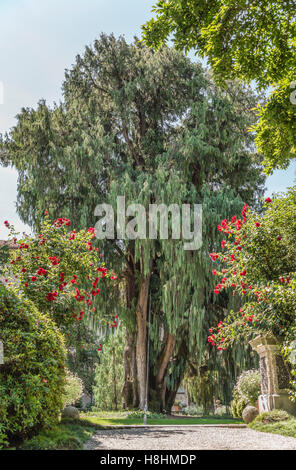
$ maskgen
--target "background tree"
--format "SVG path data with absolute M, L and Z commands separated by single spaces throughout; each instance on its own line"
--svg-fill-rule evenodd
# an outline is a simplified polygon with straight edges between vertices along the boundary
M 93 403 L 93 390 L 96 366 L 99 362 L 102 340 L 103 335 L 108 331 L 107 327 L 101 326 L 100 328 L 96 328 L 92 321 L 92 316 L 89 315 L 90 318 L 85 318 L 84 321 L 79 321 L 74 324 L 69 326 L 65 335 L 66 343 L 68 350 L 67 364 L 68 368 L 82 380 L 84 393 L 86 393 L 90 399 L 90 403 Z
M 120 410 L 122 402 L 121 392 L 124 380 L 124 366 L 123 357 L 125 341 L 125 332 L 123 328 L 119 327 L 115 334 L 110 334 L 104 342 L 103 348 L 100 354 L 100 360 L 95 369 L 95 384 L 93 389 L 95 404 L 96 408 L 100 410 Z
M 260 157 L 255 154 L 252 137 L 247 128 L 256 121 L 252 109 L 257 101 L 251 90 L 231 83 L 227 91 L 220 91 L 198 63 L 193 63 L 174 49 L 163 48 L 156 52 L 143 46 L 137 39 L 130 45 L 122 38 L 102 35 L 91 47 L 87 47 L 83 56 L 77 56 L 75 65 L 68 71 L 63 86 L 64 102 L 50 110 L 44 101 L 35 109 L 22 109 L 16 125 L 6 137 L 3 150 L 19 172 L 18 211 L 24 221 L 38 228 L 41 214 L 47 207 L 51 216 L 62 213 L 81 228 L 94 224 L 94 208 L 99 203 L 109 203 L 116 209 L 116 196 L 125 196 L 127 205 L 138 202 L 147 209 L 152 202 L 159 205 L 203 203 L 203 248 L 195 251 L 184 251 L 183 241 L 171 239 L 171 221 L 169 229 L 169 239 L 103 240 L 104 259 L 118 274 L 117 289 L 104 290 L 97 298 L 100 315 L 111 311 L 119 315 L 126 329 L 126 345 L 124 353 L 125 380 L 123 390 L 123 405 L 144 407 L 146 382 L 147 324 L 149 297 L 151 309 L 151 344 L 149 388 L 151 407 L 170 410 L 190 355 L 197 354 L 199 366 L 207 349 L 207 329 L 215 319 L 223 318 L 232 300 L 227 295 L 217 300 L 213 295 L 213 282 L 208 254 L 220 242 L 215 229 L 222 217 L 238 210 L 244 201 L 254 205 L 262 192 L 264 180 L 261 174 Z M 221 353 L 210 356 L 213 363 L 219 362 Z M 235 353 L 231 360 L 237 364 Z
M 263 109 L 259 108 L 260 122 L 255 128 L 257 134 L 256 143 L 259 151 L 264 154 L 267 174 L 276 168 L 286 168 L 295 155 L 296 134 L 295 127 L 295 80 L 296 64 L 295 41 L 296 37 L 295 16 L 295 5 L 293 1 L 279 0 L 262 0 L 254 2 L 231 0 L 218 0 L 201 2 L 197 0 L 182 1 L 176 0 L 159 0 L 153 10 L 156 16 L 143 26 L 145 43 L 156 48 L 160 47 L 170 39 L 178 49 L 188 51 L 193 48 L 201 57 L 206 58 L 217 79 L 222 83 L 228 80 L 237 78 L 247 83 L 255 80 L 260 88 L 275 87 Z

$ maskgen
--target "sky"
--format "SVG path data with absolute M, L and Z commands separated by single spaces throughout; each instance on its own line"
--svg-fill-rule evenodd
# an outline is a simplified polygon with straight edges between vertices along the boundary
M 40 99 L 44 98 L 50 104 L 61 100 L 61 86 L 64 76 L 64 70 L 71 67 L 77 54 L 83 52 L 85 46 L 91 43 L 102 32 L 125 36 L 128 41 L 133 39 L 134 35 L 141 36 L 141 25 L 151 18 L 151 10 L 155 0 L 0 0 L 0 16 L 1 20 L 0 37 L 0 134 L 8 131 L 15 123 L 15 117 L 23 107 L 35 107 Z M 28 234 L 31 230 L 23 224 L 16 213 L 15 205 L 17 190 L 17 173 L 13 168 L 0 168 L 0 239 L 7 239 L 7 231 L 3 226 L 4 220 L 8 220 L 20 231 L 26 230 Z M 283 191 L 292 184 L 296 176 L 295 164 L 285 171 L 276 171 L 267 181 L 267 196 L 277 191 Z

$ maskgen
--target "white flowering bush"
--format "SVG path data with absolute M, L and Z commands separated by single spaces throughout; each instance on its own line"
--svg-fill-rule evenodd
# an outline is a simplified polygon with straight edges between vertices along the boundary
M 261 388 L 260 373 L 257 369 L 252 369 L 242 373 L 239 377 L 235 386 L 238 390 L 240 397 L 246 401 L 248 405 L 255 405 L 256 401 L 257 401 L 260 394 Z
M 75 374 L 74 374 L 67 369 L 66 368 L 65 386 L 63 398 L 64 406 L 71 405 L 72 405 L 82 397 L 83 393 L 83 384 L 81 379 Z
M 255 406 L 261 390 L 260 372 L 256 369 L 252 369 L 242 373 L 238 378 L 235 386 L 233 390 L 233 400 L 231 403 L 231 410 L 234 417 L 241 418 L 243 409 L 248 405 Z

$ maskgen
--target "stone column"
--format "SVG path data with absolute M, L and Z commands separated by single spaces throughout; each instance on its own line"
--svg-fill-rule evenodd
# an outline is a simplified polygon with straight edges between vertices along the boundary
M 291 414 L 296 415 L 296 404 L 290 400 L 288 391 L 290 379 L 290 374 L 281 354 L 280 350 L 280 346 L 276 338 L 270 333 L 257 337 L 250 342 L 251 347 L 259 354 L 260 362 L 261 388 L 261 394 L 259 397 L 259 411 L 260 413 L 274 409 L 282 409 Z

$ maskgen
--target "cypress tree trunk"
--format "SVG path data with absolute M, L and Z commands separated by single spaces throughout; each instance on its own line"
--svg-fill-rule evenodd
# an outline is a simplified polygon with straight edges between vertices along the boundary
M 148 302 L 149 294 L 150 276 L 150 272 L 148 275 L 142 278 L 140 288 L 137 307 L 136 311 L 137 319 L 137 334 L 136 349 L 137 371 L 138 384 L 139 402 L 139 408 L 143 410 L 145 405 L 146 387 L 146 379 L 147 345 L 147 322 Z
M 171 410 L 174 404 L 178 389 L 181 383 L 181 379 L 180 379 L 177 386 L 174 390 L 168 390 L 166 394 L 165 401 L 165 409 L 168 414 L 171 414 Z
M 150 406 L 154 411 L 161 412 L 166 411 L 166 381 L 167 377 L 168 367 L 170 363 L 172 355 L 174 351 L 176 343 L 176 336 L 169 333 L 168 332 L 165 343 L 165 347 L 160 357 L 159 361 L 159 365 L 156 377 L 151 377 L 150 390 Z
M 122 404 L 123 408 L 137 408 L 139 403 L 138 396 L 137 365 L 136 362 L 136 333 L 127 329 L 126 332 L 126 342 L 123 359 L 124 359 L 124 382 L 122 390 Z M 131 308 L 133 299 L 137 296 L 136 287 L 136 283 L 133 259 L 133 253 L 130 255 L 125 273 L 126 281 L 126 304 L 128 308 Z
M 124 352 L 124 365 L 125 377 L 123 386 L 122 391 L 122 404 L 123 408 L 134 408 L 138 406 L 138 397 L 137 376 L 136 359 L 135 336 L 127 331 L 126 334 L 126 344 Z
M 176 366 L 177 364 L 179 366 L 175 368 L 178 370 L 178 374 L 174 374 L 174 386 L 172 389 L 166 390 L 165 395 L 165 404 L 164 408 L 168 414 L 171 414 L 171 410 L 175 401 L 176 395 L 184 377 L 186 361 L 188 355 L 188 351 L 187 338 L 185 338 L 180 345 L 175 353 L 175 357 L 177 358 Z

